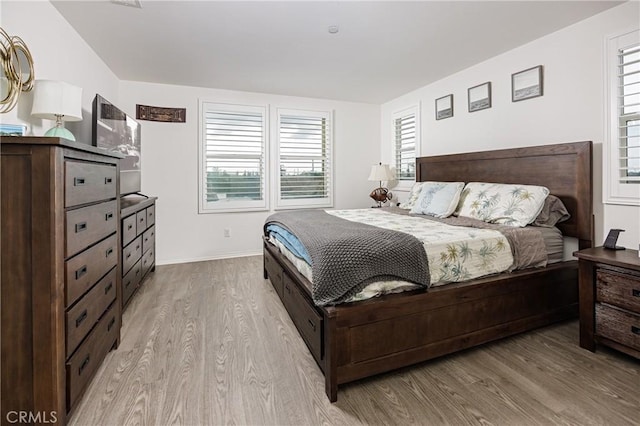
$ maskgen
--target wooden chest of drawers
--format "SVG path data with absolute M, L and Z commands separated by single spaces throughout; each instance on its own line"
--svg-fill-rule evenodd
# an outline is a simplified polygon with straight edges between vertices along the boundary
M 580 345 L 594 352 L 596 342 L 606 345 L 640 359 L 640 259 L 636 250 L 613 251 L 600 248 L 591 248 L 574 253 L 579 258 L 580 278 Z
M 2 138 L 2 210 L 1 221 L 2 243 L 2 364 L 2 423 L 6 424 L 8 411 L 46 412 L 60 424 L 64 424 L 109 350 L 119 344 L 121 313 L 119 287 L 121 274 L 119 256 L 120 226 L 120 208 L 118 188 L 119 154 L 110 154 L 91 146 L 56 138 Z
M 151 271 L 155 269 L 155 216 L 156 197 L 147 197 L 136 194 L 132 194 L 122 198 L 121 211 L 123 233 L 121 242 L 122 248 L 122 309 L 126 307 L 134 294 L 143 283 Z

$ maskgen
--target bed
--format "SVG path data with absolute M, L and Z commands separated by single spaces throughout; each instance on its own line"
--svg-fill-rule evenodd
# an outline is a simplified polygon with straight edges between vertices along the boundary
M 392 294 L 353 303 L 319 306 L 312 301 L 309 282 L 266 236 L 264 242 L 264 278 L 269 279 L 325 377 L 325 391 L 330 401 L 336 402 L 339 385 L 431 359 L 577 316 L 578 310 L 578 269 L 576 259 L 555 263 L 542 268 L 525 269 L 462 282 Z M 576 238 L 580 249 L 593 246 L 592 182 L 592 142 L 571 143 L 417 158 L 416 163 L 416 181 L 440 181 L 489 182 L 546 186 L 550 193 L 560 198 L 571 215 L 570 219 L 558 225 L 564 236 Z

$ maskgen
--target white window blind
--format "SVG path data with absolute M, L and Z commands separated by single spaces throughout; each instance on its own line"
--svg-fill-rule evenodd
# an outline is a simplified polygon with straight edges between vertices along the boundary
M 605 157 L 603 179 L 603 197 L 606 203 L 628 205 L 640 205 L 640 30 L 637 29 L 607 38 L 607 86 L 608 108 L 607 123 L 608 131 L 603 152 Z
M 266 108 L 262 107 L 208 103 L 202 102 L 201 183 L 201 211 L 235 211 L 265 209 L 267 200 L 265 184 L 266 178 L 265 162 L 266 152 Z
M 277 151 L 278 189 L 278 195 L 277 206 L 282 207 L 332 207 L 332 191 L 333 175 L 332 152 L 332 125 L 330 112 L 319 112 L 278 109 L 277 134 L 278 147 Z
M 640 185 L 640 43 L 634 46 L 619 50 L 618 55 L 619 91 L 618 96 L 619 114 L 619 135 L 618 139 L 619 159 L 618 169 L 619 173 L 619 182 L 624 183 L 631 183 Z
M 393 132 L 394 148 L 395 170 L 396 176 L 399 181 L 415 181 L 415 163 L 419 141 L 419 120 L 418 107 L 415 106 L 393 114 Z

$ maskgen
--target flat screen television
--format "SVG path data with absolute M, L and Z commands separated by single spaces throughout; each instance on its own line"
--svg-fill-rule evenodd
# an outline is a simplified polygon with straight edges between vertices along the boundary
M 102 148 L 125 155 L 124 159 L 120 161 L 120 194 L 124 195 L 141 192 L 141 127 L 139 123 L 97 93 L 93 103 L 93 110 L 92 135 L 93 145 Z

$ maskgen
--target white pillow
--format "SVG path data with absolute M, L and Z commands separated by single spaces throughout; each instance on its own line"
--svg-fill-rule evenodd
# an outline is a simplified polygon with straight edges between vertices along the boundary
M 415 204 L 419 196 L 424 182 L 415 182 L 410 191 L 408 198 L 406 202 L 400 204 L 398 207 L 402 209 L 411 209 Z
M 419 196 L 411 210 L 411 213 L 428 215 L 443 218 L 450 216 L 455 211 L 459 201 L 461 193 L 465 185 L 464 182 L 424 182 Z
M 549 191 L 546 187 L 529 185 L 488 183 L 470 182 L 465 187 L 461 196 L 457 211 L 457 215 L 475 218 L 487 222 L 513 226 L 523 227 L 533 222 L 541 211 Z

